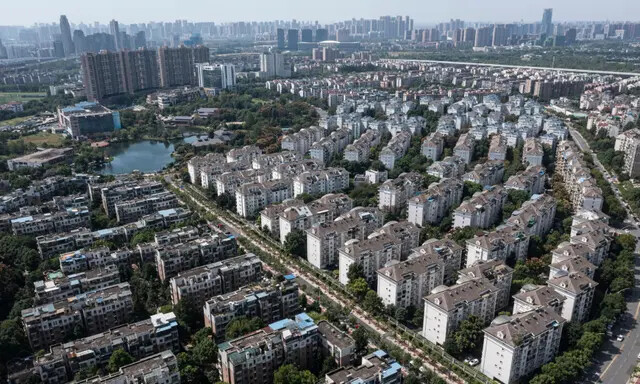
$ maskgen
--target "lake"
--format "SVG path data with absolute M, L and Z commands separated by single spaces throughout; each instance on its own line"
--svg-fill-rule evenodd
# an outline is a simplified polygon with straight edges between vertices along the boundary
M 103 174 L 123 174 L 130 173 L 135 170 L 145 173 L 150 173 L 162 170 L 166 165 L 170 164 L 173 160 L 171 156 L 174 150 L 174 143 L 148 140 L 131 143 L 114 143 L 105 149 L 107 155 L 114 159 L 99 172 Z

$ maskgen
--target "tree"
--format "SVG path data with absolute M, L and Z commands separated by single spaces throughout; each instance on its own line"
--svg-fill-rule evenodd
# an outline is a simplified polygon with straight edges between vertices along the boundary
M 210 367 L 214 365 L 217 361 L 217 347 L 213 341 L 209 338 L 205 338 L 196 343 L 191 352 L 191 357 L 193 362 L 198 365 L 202 367 Z
M 472 315 L 461 322 L 458 328 L 449 338 L 452 340 L 453 348 L 449 347 L 458 354 L 463 354 L 474 350 L 482 344 L 484 322 L 479 318 Z
M 116 372 L 123 366 L 130 364 L 134 362 L 134 358 L 128 353 L 122 349 L 118 349 L 113 352 L 109 360 L 107 368 L 108 368 L 109 372 Z
M 465 199 L 473 196 L 476 192 L 480 192 L 483 190 L 483 186 L 477 183 L 475 183 L 470 181 L 466 181 L 464 182 L 463 191 L 463 199 Z
M 264 327 L 265 326 L 261 318 L 255 317 L 249 319 L 243 316 L 235 318 L 231 323 L 228 324 L 225 332 L 225 336 L 228 340 L 236 338 Z
M 155 235 L 155 233 L 153 229 L 146 229 L 144 230 L 139 232 L 135 234 L 131 240 L 131 246 L 134 247 L 138 245 L 139 244 L 148 243 L 154 241 Z
M 306 258 L 306 234 L 302 230 L 298 229 L 294 229 L 286 236 L 285 241 L 283 247 L 286 254 L 290 256 L 294 255 L 302 258 Z
M 291 364 L 287 364 L 280 367 L 274 372 L 273 383 L 276 384 L 316 384 L 317 379 L 311 372 L 307 370 L 301 371 L 298 368 Z
M 355 330 L 351 335 L 354 340 L 356 353 L 362 353 L 366 351 L 368 346 L 369 340 L 369 336 L 367 331 L 361 326 Z
M 347 274 L 349 281 L 351 281 L 355 280 L 359 278 L 364 278 L 364 269 L 362 265 L 358 263 L 354 263 L 349 266 L 349 268 Z
M 190 333 L 194 330 L 202 328 L 203 322 L 202 310 L 192 297 L 186 296 L 180 300 L 173 310 L 180 324 L 185 327 L 188 333 Z
M 363 299 L 369 289 L 368 284 L 364 278 L 359 278 L 350 281 L 347 285 L 347 290 L 359 300 Z
M 368 311 L 374 314 L 379 314 L 384 309 L 384 305 L 381 298 L 377 294 L 374 290 L 368 290 L 365 295 L 362 305 Z

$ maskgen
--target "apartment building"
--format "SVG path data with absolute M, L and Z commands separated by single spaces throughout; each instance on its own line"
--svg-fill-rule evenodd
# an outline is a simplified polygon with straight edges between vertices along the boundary
M 203 307 L 205 326 L 210 327 L 215 335 L 216 340 L 223 340 L 227 327 L 236 317 L 243 316 L 249 318 L 258 317 L 265 323 L 269 323 L 292 317 L 299 312 L 298 293 L 298 285 L 293 281 L 286 280 L 279 284 L 262 283 L 248 286 L 232 292 L 212 297 L 206 301 Z
M 54 233 L 59 233 L 68 232 L 76 229 L 90 227 L 90 212 L 87 207 L 81 207 L 79 208 L 69 208 L 51 213 L 41 213 L 33 215 L 14 217 L 15 218 L 8 217 L 9 225 L 11 231 L 14 235 L 21 236 L 31 236 L 46 235 Z
M 269 205 L 260 212 L 260 221 L 261 229 L 267 231 L 273 238 L 280 239 L 280 222 L 279 217 L 287 208 L 294 207 L 302 207 L 306 205 L 302 200 L 296 199 L 287 199 L 281 203 Z
M 293 364 L 302 370 L 318 368 L 321 362 L 318 358 L 323 353 L 320 333 L 318 327 L 310 317 L 304 313 L 297 314 L 294 320 L 286 319 L 272 323 L 267 327 L 233 340 L 218 345 L 218 357 L 221 379 L 230 384 L 269 384 L 273 382 L 273 374 L 282 364 Z
M 347 333 L 342 331 L 330 323 L 324 320 L 320 320 L 317 324 L 318 331 L 321 337 L 322 349 L 324 351 L 324 355 L 333 357 L 338 367 L 348 366 L 352 364 L 355 356 L 355 340 Z
M 393 170 L 396 161 L 405 155 L 411 143 L 412 136 L 410 132 L 402 131 L 393 137 L 385 147 L 381 150 L 379 155 L 379 159 L 384 165 L 388 170 Z
M 624 171 L 628 174 L 630 178 L 635 178 L 640 177 L 640 129 L 635 129 L 627 130 L 616 137 L 614 150 L 624 152 Z
M 238 214 L 243 217 L 251 217 L 267 206 L 273 204 L 281 202 L 292 197 L 293 192 L 291 183 L 287 181 L 275 180 L 262 183 L 252 183 L 243 185 L 237 189 L 235 193 L 236 201 L 236 209 Z
M 296 229 L 304 231 L 312 227 L 318 226 L 323 223 L 328 223 L 333 221 L 338 217 L 350 211 L 353 207 L 353 200 L 345 194 L 327 194 L 322 197 L 308 204 L 304 204 L 294 205 L 287 207 L 279 214 L 277 219 L 278 223 L 279 239 L 284 245 L 287 235 Z
M 176 356 L 170 351 L 165 351 L 142 359 L 130 364 L 121 367 L 118 371 L 107 376 L 97 378 L 95 377 L 77 381 L 78 384 L 84 384 L 95 383 L 97 379 L 101 382 L 128 383 L 138 383 L 145 382 L 150 383 L 177 384 L 181 383 L 179 368 Z
M 196 156 L 190 159 L 187 163 L 187 168 L 189 175 L 191 184 L 196 185 L 200 185 L 201 181 L 201 172 L 203 168 L 211 164 L 226 164 L 226 158 L 224 154 L 216 153 L 208 153 L 202 156 Z
M 435 161 L 439 161 L 444 149 L 445 136 L 438 132 L 434 132 L 428 136 L 423 139 L 421 147 L 421 154 L 427 158 L 435 162 Z
M 108 265 L 103 268 L 93 269 L 88 271 L 66 275 L 60 271 L 45 273 L 46 280 L 42 280 L 34 282 L 34 304 L 40 304 L 51 303 L 75 296 L 81 293 L 104 288 L 108 286 L 120 283 L 120 278 L 119 271 L 116 265 Z
M 342 367 L 325 374 L 325 384 L 361 383 L 384 384 L 400 384 L 403 378 L 402 373 L 404 367 L 390 357 L 385 351 L 378 350 L 362 357 L 361 365 L 357 367 Z
M 216 192 L 218 196 L 226 194 L 234 195 L 237 188 L 244 184 L 253 183 L 260 183 L 268 181 L 271 177 L 271 173 L 269 170 L 261 169 L 241 169 L 243 170 L 228 171 L 216 176 L 215 181 Z
M 472 227 L 477 228 L 488 228 L 495 224 L 501 217 L 503 209 L 508 197 L 508 192 L 500 186 L 493 186 L 491 187 L 486 187 L 483 191 L 475 193 L 470 199 L 463 202 L 459 207 L 454 210 L 453 217 L 454 221 L 453 226 L 455 228 Z
M 314 159 L 303 159 L 305 160 L 280 164 L 276 164 L 271 170 L 271 178 L 274 180 L 291 180 L 295 177 L 303 173 L 308 171 L 312 171 L 321 170 L 325 168 L 324 164 Z
M 421 255 L 402 261 L 393 261 L 377 271 L 377 293 L 385 305 L 393 305 L 397 307 L 406 308 L 410 306 L 418 308 L 422 305 L 422 298 L 432 291 L 436 287 L 444 284 L 445 262 L 440 255 L 429 254 Z
M 568 321 L 583 322 L 587 320 L 590 312 L 597 283 L 587 276 L 579 272 L 558 271 L 553 277 L 547 281 L 547 285 L 566 298 L 562 310 L 561 316 Z
M 479 184 L 482 186 L 490 186 L 502 184 L 504 173 L 504 162 L 500 161 L 489 161 L 477 164 L 472 171 L 465 173 L 462 177 L 463 181 L 468 181 Z
M 65 343 L 52 346 L 48 352 L 34 360 L 34 368 L 43 383 L 63 383 L 73 380 L 76 374 L 85 369 L 91 369 L 95 367 L 106 368 L 112 353 L 118 349 L 122 349 L 136 359 L 141 359 L 150 355 L 166 351 L 178 352 L 180 348 L 178 332 L 178 324 L 175 316 L 172 312 L 164 314 L 154 314 L 148 319 L 118 327 L 90 336 Z
M 382 212 L 374 208 L 369 208 L 357 207 L 347 213 L 342 215 L 332 222 L 323 223 L 317 226 L 307 229 L 307 259 L 311 264 L 317 268 L 324 269 L 337 265 L 339 260 L 339 250 L 348 241 L 352 239 L 363 240 L 383 224 L 383 216 Z
M 400 242 L 396 237 L 386 234 L 377 235 L 363 240 L 353 239 L 346 242 L 343 248 L 339 249 L 339 279 L 342 284 L 346 285 L 349 281 L 347 274 L 349 269 L 352 264 L 357 264 L 363 266 L 364 276 L 371 287 L 376 285 L 377 271 L 391 261 L 400 261 L 400 256 L 401 246 Z
M 471 316 L 476 316 L 487 324 L 494 318 L 496 311 L 496 304 L 499 290 L 486 279 L 481 278 L 468 281 L 448 287 L 444 286 L 437 287 L 432 293 L 424 298 L 424 314 L 422 335 L 428 340 L 435 344 L 444 345 L 447 337 L 456 330 L 461 322 Z
M 251 163 L 256 158 L 262 155 L 262 150 L 258 147 L 254 145 L 249 145 L 239 148 L 233 148 L 227 152 L 226 157 L 227 164 L 228 163 L 238 162 L 243 163 Z
M 204 237 L 184 243 L 167 245 L 156 249 L 155 259 L 159 277 L 163 281 L 177 275 L 179 273 L 205 264 L 218 262 L 235 256 L 237 252 L 237 243 L 233 236 L 223 238 L 218 235 L 209 235 Z
M 504 184 L 504 188 L 508 190 L 518 190 L 527 192 L 529 195 L 540 194 L 544 193 L 545 189 L 546 175 L 546 169 L 541 166 L 529 166 L 526 170 L 518 173 L 510 177 Z
M 91 201 L 100 201 L 106 214 L 110 217 L 116 217 L 115 207 L 116 203 L 122 202 L 144 196 L 163 192 L 165 189 L 162 183 L 154 181 L 124 180 L 117 180 L 113 182 L 100 184 L 91 184 L 89 187 Z
M 507 152 L 507 145 L 506 140 L 503 136 L 499 135 L 492 135 L 490 143 L 488 153 L 488 160 L 493 161 L 505 161 Z
M 127 248 L 111 252 L 108 247 L 101 247 L 88 250 L 80 250 L 59 255 L 59 263 L 61 272 L 65 274 L 71 274 L 99 269 L 105 269 L 111 266 L 117 266 L 130 264 L 133 253 Z
M 460 134 L 460 136 L 453 150 L 453 154 L 463 160 L 465 164 L 469 164 L 473 157 L 475 145 L 475 142 L 472 136 L 466 133 Z
M 439 223 L 448 213 L 450 209 L 459 205 L 461 201 L 464 187 L 464 185 L 459 179 L 444 179 L 437 183 L 431 184 L 425 192 L 413 197 L 408 200 L 408 209 L 407 213 L 408 221 L 417 225 L 422 226 L 429 224 Z
M 566 298 L 548 286 L 541 285 L 525 284 L 517 294 L 513 295 L 514 300 L 514 304 L 512 313 L 515 315 L 532 311 L 544 308 L 554 311 L 556 314 L 561 315 L 563 306 Z
M 401 259 L 406 259 L 415 248 L 419 246 L 420 233 L 420 229 L 413 224 L 406 221 L 391 221 L 386 223 L 380 228 L 371 233 L 368 237 L 370 238 L 384 234 L 395 237 L 400 242 L 400 251 Z
M 187 298 L 198 305 L 203 305 L 208 298 L 234 291 L 243 286 L 257 282 L 262 276 L 262 264 L 259 258 L 253 254 L 246 254 L 240 256 L 194 268 L 180 273 L 176 276 L 171 278 L 169 283 L 171 291 L 171 296 L 173 305 L 177 305 L 180 300 Z
M 145 196 L 131 200 L 114 203 L 114 211 L 118 223 L 128 223 L 139 219 L 144 216 L 160 211 L 168 209 L 179 207 L 179 202 L 177 198 L 172 192 L 165 191 L 158 193 Z
M 349 187 L 349 172 L 343 168 L 328 168 L 324 170 L 308 171 L 303 173 L 293 178 L 293 196 L 295 197 L 302 194 L 319 195 L 341 191 Z
M 303 156 L 297 152 L 289 151 L 283 151 L 279 152 L 259 155 L 253 158 L 251 162 L 252 169 L 259 170 L 270 170 L 277 165 L 282 164 L 294 163 L 299 162 L 303 160 Z
M 515 260 L 524 260 L 527 255 L 530 237 L 524 231 L 512 226 L 501 226 L 493 231 L 484 233 L 466 241 L 467 255 L 467 260 L 466 267 L 469 267 L 478 261 L 486 261 L 495 259 L 505 261 L 515 258 Z
M 484 332 L 484 342 L 480 369 L 488 377 L 493 380 L 508 384 L 517 382 L 521 378 L 526 377 L 543 365 L 553 360 L 558 353 L 560 344 L 563 327 L 566 321 L 551 308 L 540 308 L 525 313 L 521 313 L 510 316 L 498 316 Z
M 432 256 L 440 260 L 444 263 L 444 280 L 445 284 L 451 284 L 455 282 L 457 278 L 457 273 L 461 266 L 463 253 L 464 249 L 452 240 L 448 239 L 429 239 L 423 243 L 420 247 L 414 249 L 409 258 L 409 260 L 426 256 Z
M 604 202 L 602 192 L 591 174 L 591 170 L 583 159 L 583 154 L 572 142 L 564 141 L 558 144 L 556 151 L 556 173 L 560 175 L 565 183 L 566 188 L 573 206 L 576 209 L 583 209 L 595 211 L 601 211 Z
M 458 279 L 456 283 L 460 284 L 466 281 L 481 279 L 486 279 L 499 290 L 496 302 L 496 310 L 500 310 L 506 308 L 509 303 L 513 274 L 514 270 L 502 261 L 494 260 L 483 262 L 478 262 L 470 267 L 458 271 Z
M 369 129 L 361 136 L 352 143 L 346 146 L 343 157 L 345 160 L 353 162 L 363 162 L 369 160 L 370 153 L 372 148 L 380 144 L 381 134 L 378 130 Z
M 584 257 L 580 256 L 569 257 L 561 261 L 550 264 L 549 279 L 552 279 L 554 276 L 561 275 L 563 271 L 569 273 L 578 272 L 594 280 L 595 270 L 598 268 Z
M 461 177 L 464 173 L 466 168 L 466 164 L 463 159 L 456 156 L 449 156 L 440 161 L 437 161 L 430 165 L 427 169 L 428 174 L 442 179 L 447 178 L 457 179 Z
M 133 312 L 132 294 L 128 282 L 115 285 L 81 294 L 53 303 L 22 310 L 21 315 L 23 326 L 31 347 L 35 350 L 42 349 L 54 344 L 62 342 L 73 334 L 75 327 L 81 327 L 88 334 L 94 334 L 128 322 Z
M 524 144 L 522 154 L 522 160 L 523 164 L 531 166 L 541 166 L 543 162 L 544 152 L 543 146 L 539 138 L 526 138 Z
M 534 195 L 527 201 L 506 220 L 506 224 L 516 227 L 523 231 L 530 236 L 544 236 L 552 229 L 554 222 L 557 204 L 555 198 L 549 195 Z
M 422 176 L 414 172 L 400 174 L 396 179 L 386 181 L 379 187 L 379 210 L 395 212 L 402 210 L 406 206 L 408 199 L 412 197 L 416 192 L 422 188 Z
M 305 155 L 309 150 L 312 144 L 322 139 L 325 133 L 324 129 L 312 126 L 308 128 L 304 128 L 297 132 L 292 134 L 283 136 L 280 143 L 282 151 L 283 150 L 295 151 L 301 155 Z

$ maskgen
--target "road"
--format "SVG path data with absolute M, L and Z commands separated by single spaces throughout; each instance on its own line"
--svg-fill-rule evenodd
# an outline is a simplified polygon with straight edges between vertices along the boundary
M 285 259 L 280 251 L 260 238 L 248 232 L 233 222 L 220 215 L 218 211 L 203 202 L 209 202 L 204 194 L 196 189 L 189 186 L 183 187 L 172 178 L 166 175 L 164 179 L 175 188 L 181 190 L 196 204 L 214 216 L 234 234 L 251 240 L 253 244 L 279 261 L 292 273 L 304 283 L 313 288 L 321 290 L 326 297 L 339 306 L 352 309 L 350 315 L 354 316 L 358 321 L 387 341 L 395 345 L 423 363 L 427 368 L 436 373 L 449 384 L 463 383 L 463 380 L 450 370 L 434 361 L 430 361 L 424 353 L 402 340 L 388 334 L 384 324 L 379 323 L 376 319 L 368 315 L 361 307 L 346 300 L 333 292 L 331 288 L 314 276 L 303 271 L 290 261 Z
M 499 64 L 475 62 L 446 61 L 434 60 L 405 59 L 384 59 L 380 61 L 393 62 L 406 62 L 427 63 L 431 63 L 453 65 L 467 65 L 491 67 L 504 68 L 515 68 L 539 70 L 545 70 L 563 72 L 585 73 L 592 74 L 608 75 L 629 76 L 640 76 L 640 73 L 632 72 L 622 72 L 612 71 L 592 70 L 565 68 L 541 67 L 536 66 L 514 65 Z
M 627 292 L 627 311 L 622 319 L 613 328 L 614 337 L 608 339 L 594 358 L 594 364 L 587 373 L 587 383 L 625 383 L 640 360 L 640 327 L 637 322 L 640 311 L 640 258 L 636 255 L 634 268 L 635 284 L 633 288 Z M 596 166 L 610 184 L 616 196 L 627 210 L 630 218 L 627 230 L 637 238 L 640 238 L 639 224 L 623 200 L 619 190 L 615 184 L 611 182 L 612 176 L 604 167 L 590 148 L 587 142 L 577 130 L 570 128 L 570 135 L 582 151 L 592 155 Z M 618 335 L 625 335 L 624 340 L 620 343 L 614 338 Z M 640 242 L 636 248 L 636 254 L 640 254 Z M 623 230 L 618 233 L 628 233 Z

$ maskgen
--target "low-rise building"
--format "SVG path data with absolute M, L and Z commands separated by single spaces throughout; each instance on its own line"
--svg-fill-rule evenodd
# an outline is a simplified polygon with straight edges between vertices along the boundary
M 529 375 L 543 365 L 553 360 L 558 353 L 560 344 L 563 327 L 566 321 L 553 310 L 548 308 L 541 308 L 532 311 L 511 316 L 498 316 L 484 332 L 484 342 L 480 369 L 489 378 L 506 384 L 515 383 L 521 378 Z
M 212 297 L 234 291 L 243 286 L 257 282 L 262 276 L 262 264 L 259 258 L 253 254 L 248 254 L 213 263 L 194 268 L 180 273 L 176 276 L 170 279 L 171 296 L 173 305 L 177 305 L 180 300 L 187 298 L 198 305 L 203 305 L 206 300 Z
M 86 384 L 98 382 L 109 383 L 138 383 L 145 382 L 149 383 L 180 384 L 181 381 L 177 358 L 171 351 L 163 351 L 163 352 L 147 357 L 130 364 L 121 367 L 118 371 L 107 376 L 97 378 L 97 377 L 77 381 L 78 384 Z
M 362 357 L 361 365 L 357 367 L 343 367 L 325 374 L 325 384 L 351 384 L 360 383 L 383 384 L 400 384 L 402 381 L 402 375 L 403 367 L 385 352 L 381 350 L 377 350 L 370 354 Z
M 40 304 L 51 303 L 63 300 L 81 293 L 104 288 L 113 285 L 120 283 L 120 275 L 117 266 L 113 265 L 108 265 L 103 268 L 94 269 L 83 272 L 66 275 L 60 271 L 45 273 L 46 280 L 43 280 L 34 282 L 34 304 Z
M 322 348 L 326 357 L 333 357 L 338 367 L 341 367 L 351 365 L 355 356 L 355 342 L 353 338 L 327 321 L 322 320 L 317 323 L 318 331 L 320 333 L 321 337 Z
M 61 108 L 59 107 L 57 111 L 59 128 L 64 130 L 75 140 L 100 134 L 100 135 L 109 134 L 121 129 L 120 115 L 118 111 L 113 111 L 96 102 L 82 102 L 73 106 Z
M 73 148 L 48 148 L 23 156 L 7 160 L 7 166 L 9 170 L 14 171 L 23 168 L 38 168 L 71 160 L 73 152 Z
M 148 195 L 131 200 L 115 203 L 114 210 L 117 222 L 123 224 L 138 220 L 142 217 L 156 212 L 178 207 L 179 206 L 179 202 L 176 196 L 171 191 L 166 191 L 155 194 Z
M 475 316 L 485 323 L 489 322 L 495 317 L 497 299 L 499 290 L 486 279 L 480 279 L 467 281 L 450 287 L 444 286 L 437 287 L 432 293 L 424 298 L 424 316 L 422 334 L 425 338 L 435 344 L 444 345 L 447 337 L 458 328 L 461 322 L 471 316 Z

